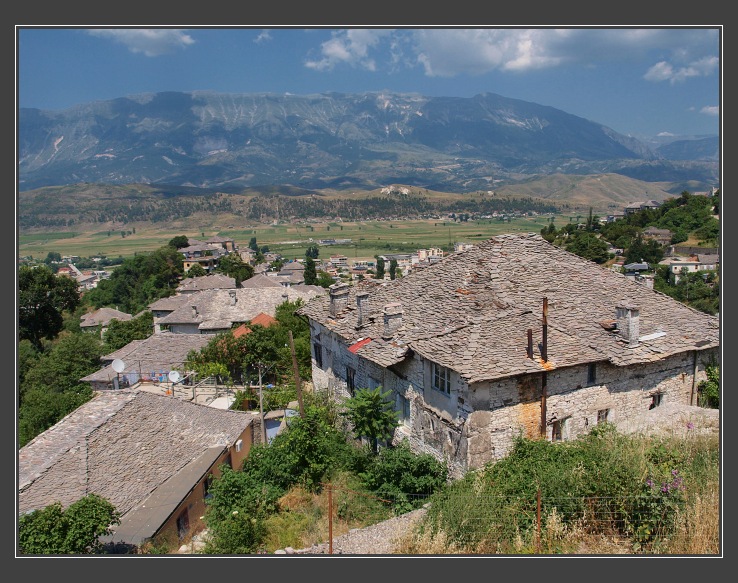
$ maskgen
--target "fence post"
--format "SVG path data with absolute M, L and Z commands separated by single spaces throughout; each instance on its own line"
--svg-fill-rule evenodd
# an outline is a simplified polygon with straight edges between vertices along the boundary
M 536 524 L 536 530 L 537 534 L 536 538 L 537 540 L 536 544 L 537 548 L 537 553 L 540 554 L 541 552 L 541 491 L 540 486 L 537 491 L 537 501 Z
M 332 491 L 331 484 L 327 484 L 328 502 L 328 514 L 329 536 L 329 554 L 332 555 L 333 553 L 333 547 L 332 524 L 332 514 L 333 516 L 332 507 Z

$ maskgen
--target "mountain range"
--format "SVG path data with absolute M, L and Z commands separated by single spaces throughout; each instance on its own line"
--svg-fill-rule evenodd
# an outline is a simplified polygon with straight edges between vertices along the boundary
M 18 187 L 21 192 L 46 186 L 82 183 L 176 185 L 236 193 L 251 187 L 289 185 L 305 189 L 370 189 L 396 183 L 449 192 L 492 189 L 546 174 L 620 174 L 637 180 L 672 183 L 674 192 L 719 186 L 719 137 L 707 136 L 648 143 L 616 132 L 606 126 L 551 107 L 487 93 L 470 98 L 428 97 L 415 94 L 382 93 L 295 95 L 162 92 L 89 103 L 59 111 L 20 108 L 17 119 Z

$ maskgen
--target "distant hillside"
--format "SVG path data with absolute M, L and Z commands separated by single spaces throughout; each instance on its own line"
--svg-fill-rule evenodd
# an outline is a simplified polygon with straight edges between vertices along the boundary
M 683 140 L 677 140 L 659 147 L 656 150 L 657 154 L 662 157 L 672 160 L 693 160 L 718 161 L 720 152 L 719 147 L 719 138 L 715 136 L 697 139 Z
M 443 192 L 404 185 L 395 185 L 369 190 L 314 190 L 291 187 L 264 187 L 244 189 L 237 193 L 226 193 L 215 190 L 144 184 L 115 185 L 87 183 L 57 187 L 47 187 L 20 192 L 18 202 L 18 222 L 21 232 L 56 230 L 85 225 L 99 229 L 116 228 L 129 223 L 185 223 L 204 218 L 222 224 L 244 224 L 339 216 L 347 220 L 386 218 L 413 218 L 442 213 L 482 213 L 522 211 L 549 212 L 586 211 L 590 208 L 601 214 L 622 210 L 628 203 L 649 200 L 663 200 L 672 196 L 670 183 L 648 183 L 613 174 L 590 176 L 554 174 L 491 190 L 481 190 L 464 193 Z
M 619 134 L 608 127 L 551 107 L 487 93 L 469 99 L 386 93 L 299 95 L 192 93 L 167 92 L 126 97 L 77 106 L 63 111 L 20 109 L 18 144 L 19 189 L 23 190 L 85 182 L 115 184 L 166 184 L 236 193 L 250 187 L 274 187 L 284 185 L 303 189 L 370 190 L 393 184 L 457 193 L 495 189 L 542 175 L 619 174 L 647 182 L 698 182 L 702 191 L 716 185 L 720 173 L 714 158 L 687 159 L 683 148 L 671 160 L 638 140 Z

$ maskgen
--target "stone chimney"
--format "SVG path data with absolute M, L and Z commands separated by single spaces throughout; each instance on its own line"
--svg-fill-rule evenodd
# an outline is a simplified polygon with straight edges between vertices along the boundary
M 229 289 L 230 305 L 235 305 L 237 301 L 237 295 L 235 290 L 230 290 Z
M 368 315 L 368 304 L 369 292 L 365 291 L 361 291 L 356 293 L 357 310 L 358 314 L 357 319 L 357 328 L 363 326 L 365 322 Z
M 349 286 L 344 283 L 337 283 L 329 286 L 329 292 L 330 302 L 329 311 L 331 316 L 335 317 L 347 307 L 348 303 Z
M 638 345 L 639 339 L 639 312 L 638 308 L 628 305 L 620 305 L 616 307 L 616 317 L 618 329 L 623 339 L 627 341 L 629 347 L 634 347 Z
M 384 305 L 384 311 L 383 309 L 384 324 L 383 339 L 391 339 L 397 331 L 402 325 L 402 318 L 403 312 L 401 303 L 397 302 Z

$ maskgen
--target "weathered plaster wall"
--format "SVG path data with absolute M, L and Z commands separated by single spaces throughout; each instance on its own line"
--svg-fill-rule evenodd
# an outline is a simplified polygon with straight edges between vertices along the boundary
M 512 377 L 470 386 L 454 372 L 451 376 L 451 395 L 447 396 L 431 388 L 430 362 L 416 355 L 389 371 L 354 355 L 338 339 L 314 322 L 314 332 L 319 331 L 324 349 L 322 370 L 313 364 L 313 382 L 316 390 L 329 389 L 336 398 L 347 398 L 345 368 L 347 364 L 356 369 L 355 388 L 371 386 L 371 379 L 410 401 L 410 421 L 396 430 L 395 441 L 406 439 L 416 453 L 429 453 L 447 462 L 452 476 L 459 477 L 469 470 L 502 458 L 510 452 L 516 435 L 534 438 L 541 436 L 542 374 Z M 563 439 L 573 439 L 589 431 L 598 420 L 598 412 L 608 410 L 606 419 L 614 424 L 648 411 L 655 393 L 662 394 L 662 403 L 673 402 L 689 404 L 699 382 L 706 378 L 705 369 L 712 356 L 717 362 L 718 350 L 711 350 L 685 353 L 649 363 L 626 367 L 616 367 L 606 362 L 597 363 L 594 383 L 588 383 L 589 369 L 587 364 L 546 372 L 546 437 L 551 440 L 554 420 L 564 420 Z

